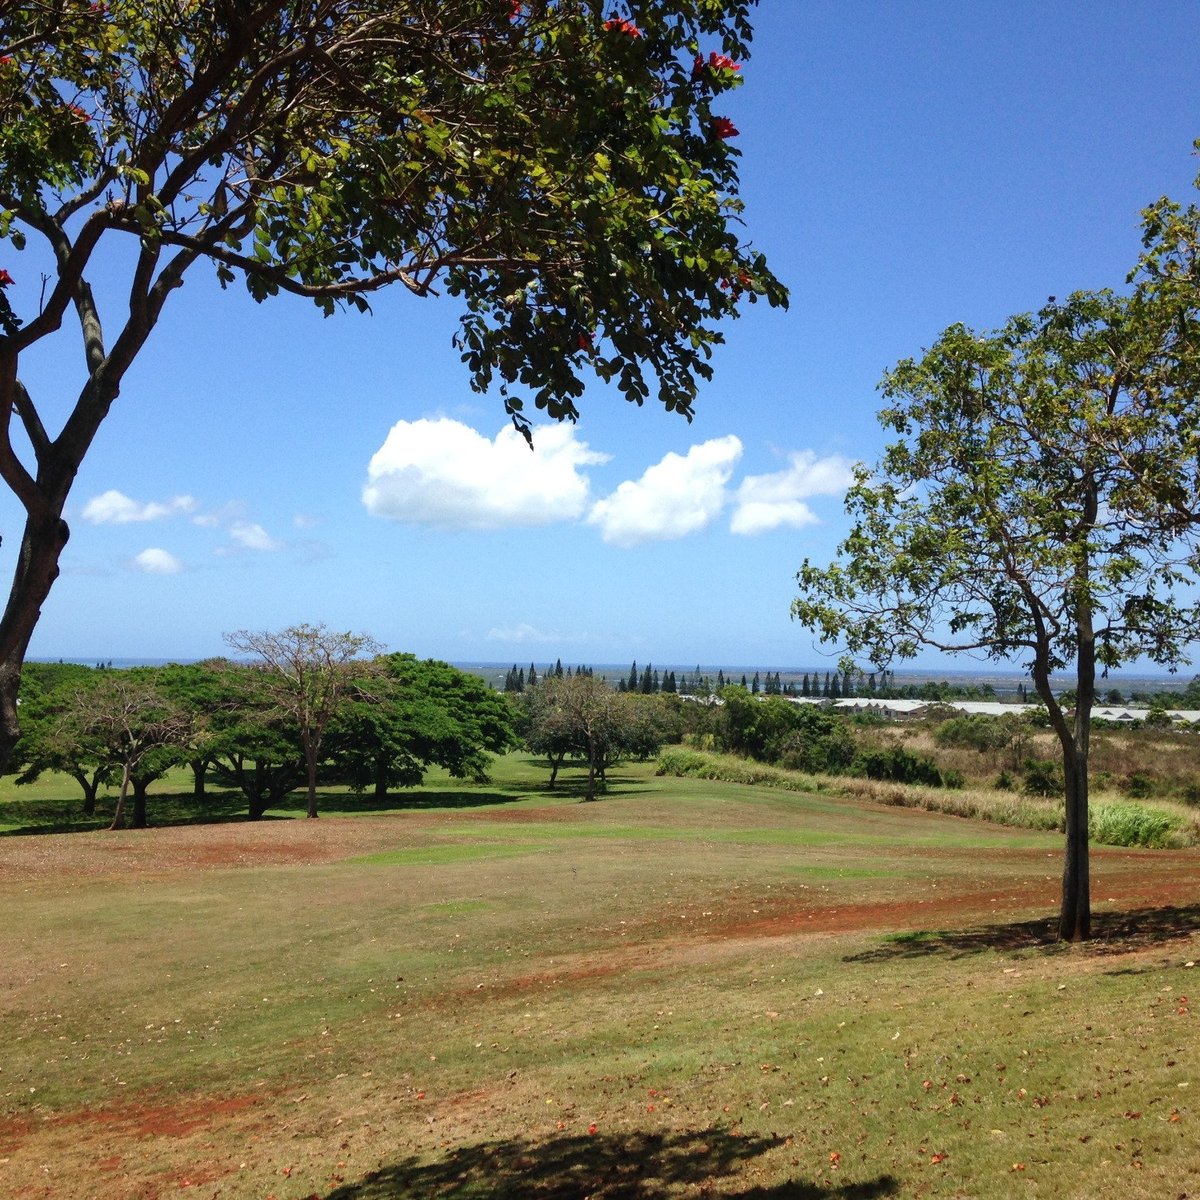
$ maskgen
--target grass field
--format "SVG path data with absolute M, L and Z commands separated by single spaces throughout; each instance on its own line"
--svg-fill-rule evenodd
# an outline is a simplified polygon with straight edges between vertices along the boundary
M 0 1011 L 6 1042 L 0 1065 L 0 1194 L 17 1197 L 498 1198 L 739 1197 L 743 1200 L 848 1200 L 852 1197 L 1200 1197 L 1200 1044 L 1190 999 L 1200 955 L 1200 851 L 1094 850 L 1095 943 L 1070 949 L 1049 944 L 1060 869 L 1060 837 L 834 795 L 655 777 L 651 765 L 622 768 L 599 803 L 544 791 L 545 771 L 515 754 L 478 790 L 435 777 L 394 812 L 328 793 L 320 820 L 239 821 L 233 800 L 209 801 L 220 823 L 198 824 L 190 801 L 151 794 L 150 819 L 180 823 L 139 832 L 38 832 L 75 824 L 70 783 L 0 793 Z

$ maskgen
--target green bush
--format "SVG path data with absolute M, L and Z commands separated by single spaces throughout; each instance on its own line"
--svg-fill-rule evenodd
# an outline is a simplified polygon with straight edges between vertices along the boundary
M 1150 797 L 1156 791 L 1154 780 L 1144 772 L 1135 772 L 1127 777 L 1122 786 L 1123 792 L 1132 799 L 1144 799 Z
M 1065 788 L 1062 765 L 1053 761 L 1028 758 L 1023 763 L 1024 777 L 1022 789 L 1025 794 L 1033 796 L 1050 797 L 1060 797 L 1065 795 Z
M 942 723 L 933 734 L 938 746 L 968 748 L 983 752 L 993 752 L 1003 749 L 1010 741 L 1010 731 L 999 719 L 981 715 L 955 717 Z
M 862 752 L 854 763 L 855 770 L 871 779 L 903 783 L 923 784 L 931 787 L 961 786 L 961 777 L 957 777 L 957 783 L 949 782 L 933 760 L 925 756 L 918 756 L 898 746 L 892 746 L 885 749 L 873 749 Z
M 1098 843 L 1115 846 L 1140 846 L 1160 849 L 1170 844 L 1173 835 L 1180 825 L 1178 820 L 1163 812 L 1136 805 L 1117 803 L 1101 803 L 1092 807 L 1089 816 L 1089 837 Z

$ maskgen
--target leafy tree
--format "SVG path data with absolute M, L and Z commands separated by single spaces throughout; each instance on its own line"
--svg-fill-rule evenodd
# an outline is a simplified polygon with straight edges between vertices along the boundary
M 1175 668 L 1200 632 L 1200 613 L 1191 584 L 1200 563 L 1200 524 L 1197 517 L 1200 433 L 1200 212 L 1162 201 L 1145 213 L 1145 249 L 1127 295 L 1079 292 L 1032 315 L 1013 316 L 998 332 L 978 334 L 960 325 L 946 330 L 920 360 L 905 360 L 885 376 L 883 423 L 899 435 L 874 474 L 861 467 L 845 503 L 854 523 L 834 566 L 802 565 L 793 616 L 876 664 L 912 656 L 921 645 L 1004 660 L 1022 655 L 1060 745 L 1066 792 L 1066 835 L 1059 937 L 1072 940 L 1090 937 L 1088 846 L 1088 759 L 1097 673 L 1141 657 Z M 1050 689 L 1052 671 L 1073 669 L 1077 702 L 1070 713 Z
M 664 407 L 689 416 L 722 322 L 745 300 L 784 304 L 787 296 L 758 253 L 741 241 L 735 130 L 718 99 L 741 82 L 753 0 L 638 0 L 631 19 L 607 19 L 594 0 L 439 0 L 361 0 L 337 4 L 300 0 L 138 5 L 126 0 L 60 0 L 0 6 L 0 245 L 34 248 L 38 260 L 24 270 L 0 260 L 0 473 L 27 515 L 10 596 L 0 622 L 0 762 L 16 740 L 20 665 L 69 533 L 62 516 L 73 479 L 137 356 L 190 271 L 206 263 L 224 286 L 240 278 L 256 301 L 284 292 L 312 299 L 328 315 L 341 305 L 365 310 L 373 293 L 395 283 L 421 298 L 443 290 L 459 298 L 463 313 L 457 343 L 476 391 L 498 382 L 505 409 L 526 434 L 525 396 L 555 419 L 575 419 L 587 372 L 614 383 L 638 405 L 655 391 Z M 63 410 L 62 397 L 36 398 L 21 381 L 22 356 L 49 351 L 76 333 L 84 364 L 76 399 L 59 430 L 48 423 Z M 101 271 L 119 286 L 93 291 Z M 101 312 L 103 294 L 127 297 Z
M 299 625 L 276 632 L 239 631 L 225 636 L 233 651 L 256 659 L 254 668 L 260 673 L 257 684 L 277 714 L 290 720 L 298 727 L 306 768 L 308 818 L 317 818 L 316 780 L 324 734 L 339 708 L 363 680 L 367 669 L 360 656 L 373 654 L 380 648 L 369 636 L 330 631 L 324 625 Z
M 193 773 L 193 797 L 198 800 L 204 798 L 207 773 L 222 737 L 219 723 L 213 719 L 220 710 L 234 702 L 229 693 L 226 675 L 231 666 L 226 660 L 215 659 L 197 663 L 168 665 L 154 670 L 152 676 L 156 686 L 176 705 L 192 714 L 194 727 L 189 749 L 188 764 Z
M 89 816 L 94 813 L 99 789 L 112 781 L 114 774 L 113 762 L 101 737 L 95 733 L 85 733 L 71 715 L 77 704 L 77 695 L 88 690 L 101 675 L 89 667 L 78 666 L 68 672 L 28 670 L 22 682 L 22 731 L 11 762 L 17 785 L 33 783 L 46 771 L 59 772 L 72 777 L 83 790 L 83 813 Z M 43 664 L 29 664 L 29 668 L 39 668 Z
M 551 787 L 564 759 L 570 757 L 586 761 L 588 768 L 586 800 L 594 800 L 608 767 L 631 750 L 644 735 L 635 717 L 640 702 L 628 693 L 615 692 L 602 680 L 577 675 L 563 680 L 548 679 L 540 689 L 528 713 L 525 742 L 534 753 L 545 755 L 552 766 Z
M 229 664 L 221 674 L 218 699 L 208 718 L 207 744 L 211 757 L 211 771 L 217 782 L 239 788 L 247 800 L 249 819 L 257 820 L 307 781 L 307 767 L 299 726 L 288 713 L 281 711 L 264 685 L 266 672 L 243 665 Z
M 453 777 L 485 781 L 492 754 L 503 752 L 516 743 L 510 705 L 483 681 L 438 660 L 421 661 L 411 654 L 394 654 L 378 659 L 369 691 L 346 704 L 331 723 L 326 747 L 337 771 L 357 789 L 370 788 L 381 801 L 392 787 L 410 787 L 420 783 L 429 765 L 443 766 Z
M 120 789 L 110 829 L 124 828 L 126 803 L 131 787 L 134 794 L 133 827 L 146 827 L 146 798 L 148 785 L 184 755 L 194 727 L 191 714 L 173 704 L 146 673 L 127 671 L 96 672 L 88 686 L 60 689 L 67 693 L 57 719 L 57 736 L 66 741 L 74 740 L 90 749 L 115 772 L 120 772 Z

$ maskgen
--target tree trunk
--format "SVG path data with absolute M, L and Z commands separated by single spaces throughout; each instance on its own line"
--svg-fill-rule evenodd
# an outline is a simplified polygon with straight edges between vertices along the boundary
M 18 700 L 23 662 L 31 635 L 41 614 L 41 608 L 59 572 L 58 559 L 69 537 L 68 525 L 59 516 L 66 494 L 65 486 L 57 508 L 47 505 L 39 517 L 31 515 L 27 518 L 9 597 L 0 622 L 0 772 L 7 770 L 20 733 L 18 710 Z
M 382 803 L 386 801 L 389 789 L 388 782 L 388 770 L 389 761 L 386 756 L 381 755 L 375 759 L 374 774 L 374 789 L 373 793 L 375 801 Z
M 596 751 L 593 737 L 589 734 L 587 741 L 588 775 L 587 791 L 585 797 L 586 801 L 594 801 L 596 794 Z
M 112 822 L 109 827 L 110 830 L 120 830 L 125 828 L 125 803 L 128 792 L 130 780 L 130 775 L 128 765 L 123 768 L 120 788 L 117 803 L 115 808 Z
M 150 780 L 135 777 L 131 780 L 133 791 L 133 807 L 132 828 L 144 830 L 147 826 L 147 792 Z
M 194 779 L 193 788 L 193 800 L 203 800 L 206 795 L 206 778 L 209 763 L 207 759 L 195 759 L 189 764 L 193 772 Z
M 1082 756 L 1076 751 L 1071 757 L 1073 761 L 1065 762 L 1066 800 L 1065 820 L 1066 836 L 1062 882 L 1062 899 L 1058 935 L 1060 940 L 1075 942 L 1091 938 L 1088 820 L 1088 765 L 1086 751 Z
M 307 809 L 306 816 L 311 819 L 318 818 L 316 789 L 317 775 L 317 755 L 318 747 L 314 739 L 307 734 L 304 738 L 304 749 L 307 773 Z
M 83 790 L 84 796 L 82 810 L 83 815 L 88 816 L 94 815 L 96 806 L 101 772 L 97 771 L 94 776 L 89 777 L 85 770 L 80 770 L 69 772 Z

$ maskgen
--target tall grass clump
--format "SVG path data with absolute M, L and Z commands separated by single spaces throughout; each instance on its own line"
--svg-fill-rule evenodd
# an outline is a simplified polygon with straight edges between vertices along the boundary
M 1180 845 L 1184 822 L 1181 818 L 1158 809 L 1136 804 L 1117 802 L 1103 802 L 1092 805 L 1089 815 L 1089 835 L 1092 840 L 1105 845 L 1162 848 Z

